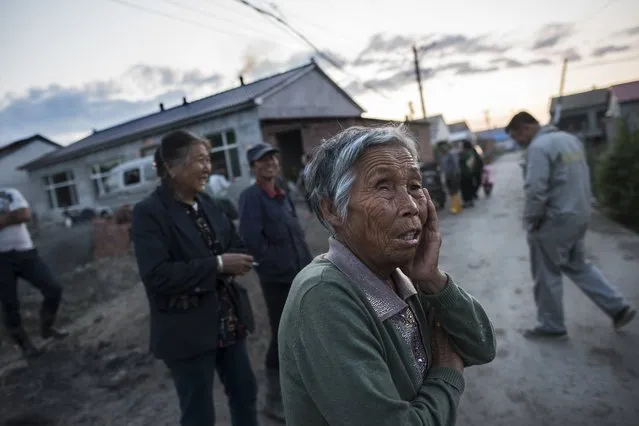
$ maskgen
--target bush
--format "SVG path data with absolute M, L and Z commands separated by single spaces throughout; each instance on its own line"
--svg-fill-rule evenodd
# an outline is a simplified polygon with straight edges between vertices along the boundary
M 639 229 L 639 131 L 631 132 L 626 121 L 621 120 L 614 140 L 601 157 L 596 170 L 596 192 L 599 203 L 616 219 L 635 229 Z

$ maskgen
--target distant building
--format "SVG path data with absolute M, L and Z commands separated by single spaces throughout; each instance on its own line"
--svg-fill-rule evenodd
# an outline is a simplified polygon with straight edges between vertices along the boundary
M 551 98 L 550 111 L 551 117 L 554 117 L 557 106 L 560 103 L 560 119 L 556 126 L 560 129 L 572 133 L 578 136 L 585 142 L 598 144 L 605 140 L 605 115 L 608 105 L 609 89 L 595 89 L 590 91 L 572 94 L 563 96 L 560 101 L 557 97 Z
M 621 119 L 625 119 L 628 124 L 631 131 L 635 131 L 639 130 L 639 81 L 635 81 L 617 85 L 611 87 L 608 106 L 606 113 L 606 130 L 607 140 L 610 141 L 614 139 L 617 128 Z
M 476 140 L 475 134 L 471 131 L 468 125 L 464 120 L 460 122 L 456 122 L 448 125 L 448 129 L 450 134 L 450 142 L 459 142 L 465 140 L 475 142 Z
M 30 204 L 38 204 L 45 201 L 47 194 L 39 182 L 32 182 L 27 172 L 19 169 L 19 166 L 26 163 L 34 160 L 46 154 L 61 149 L 60 145 L 39 134 L 9 143 L 0 147 L 0 186 L 16 188 L 23 194 Z
M 504 150 L 508 151 L 517 149 L 517 146 L 514 140 L 505 132 L 504 128 L 497 128 L 476 132 L 475 135 L 478 143 L 493 141 L 497 147 L 499 147 Z
M 301 156 L 330 136 L 351 125 L 379 125 L 381 121 L 362 118 L 363 109 L 348 94 L 326 75 L 315 62 L 275 75 L 249 83 L 240 76 L 240 85 L 232 89 L 198 100 L 167 108 L 161 103 L 157 112 L 96 132 L 77 142 L 22 166 L 50 197 L 32 206 L 45 218 L 55 219 L 62 211 L 101 207 L 111 199 L 107 180 L 110 170 L 123 162 L 152 154 L 156 150 L 162 136 L 176 129 L 185 129 L 209 140 L 212 146 L 212 159 L 216 166 L 222 166 L 238 187 L 250 182 L 250 171 L 244 153 L 253 144 L 265 141 L 279 148 L 283 175 L 293 181 L 301 169 Z M 427 126 L 414 123 L 411 127 L 419 140 L 422 156 L 433 156 Z M 128 175 L 124 169 L 125 180 L 133 192 L 148 179 L 155 179 L 151 172 L 140 171 L 136 168 Z
M 429 127 L 430 140 L 433 145 L 436 145 L 437 143 L 449 141 L 451 135 L 448 127 L 442 114 L 421 119 L 415 120 L 413 122 L 424 123 L 424 122 L 428 123 Z

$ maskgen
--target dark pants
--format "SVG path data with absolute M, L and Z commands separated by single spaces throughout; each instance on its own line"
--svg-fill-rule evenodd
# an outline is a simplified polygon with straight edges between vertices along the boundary
M 43 294 L 43 300 L 41 313 L 51 318 L 57 313 L 62 295 L 62 288 L 46 264 L 35 249 L 25 251 L 13 251 L 0 253 L 0 299 L 3 309 L 5 326 L 10 330 L 19 329 L 22 325 L 18 295 L 17 282 L 20 277 L 29 282 Z
M 224 386 L 228 400 L 233 426 L 257 426 L 257 384 L 251 365 L 246 346 L 246 341 L 242 340 L 234 345 L 190 359 L 169 361 L 165 362 L 171 372 L 179 400 L 182 426 L 212 426 L 215 422 L 215 411 L 213 397 L 213 386 L 216 369 Z
M 265 362 L 267 370 L 279 370 L 278 337 L 278 329 L 282 313 L 291 285 L 291 281 L 285 282 L 266 282 L 260 281 L 266 304 L 271 330 L 271 339 L 267 353 Z
M 474 179 L 472 175 L 462 176 L 460 182 L 461 191 L 463 203 L 469 203 L 474 200 L 475 188 Z

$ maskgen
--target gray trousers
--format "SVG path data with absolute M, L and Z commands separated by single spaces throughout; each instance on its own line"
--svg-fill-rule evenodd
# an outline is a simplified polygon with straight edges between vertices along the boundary
M 586 221 L 573 218 L 559 218 L 550 220 L 543 224 L 540 230 L 528 232 L 527 238 L 530 250 L 531 271 L 534 282 L 534 296 L 538 311 L 538 320 L 540 328 L 550 331 L 565 331 L 563 304 L 563 294 L 562 273 L 569 277 L 599 308 L 612 318 L 628 304 L 619 291 L 610 284 L 597 267 L 586 261 L 584 241 L 588 225 Z

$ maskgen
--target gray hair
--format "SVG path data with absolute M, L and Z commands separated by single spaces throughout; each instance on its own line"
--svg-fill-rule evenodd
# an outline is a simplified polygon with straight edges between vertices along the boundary
M 311 208 L 322 224 L 332 232 L 334 231 L 321 212 L 320 204 L 323 199 L 327 199 L 335 208 L 337 214 L 342 220 L 346 219 L 351 190 L 355 179 L 355 165 L 365 151 L 376 146 L 397 144 L 406 148 L 410 152 L 417 165 L 419 157 L 416 142 L 404 126 L 370 127 L 350 127 L 322 143 L 315 151 L 304 178 L 307 195 Z

